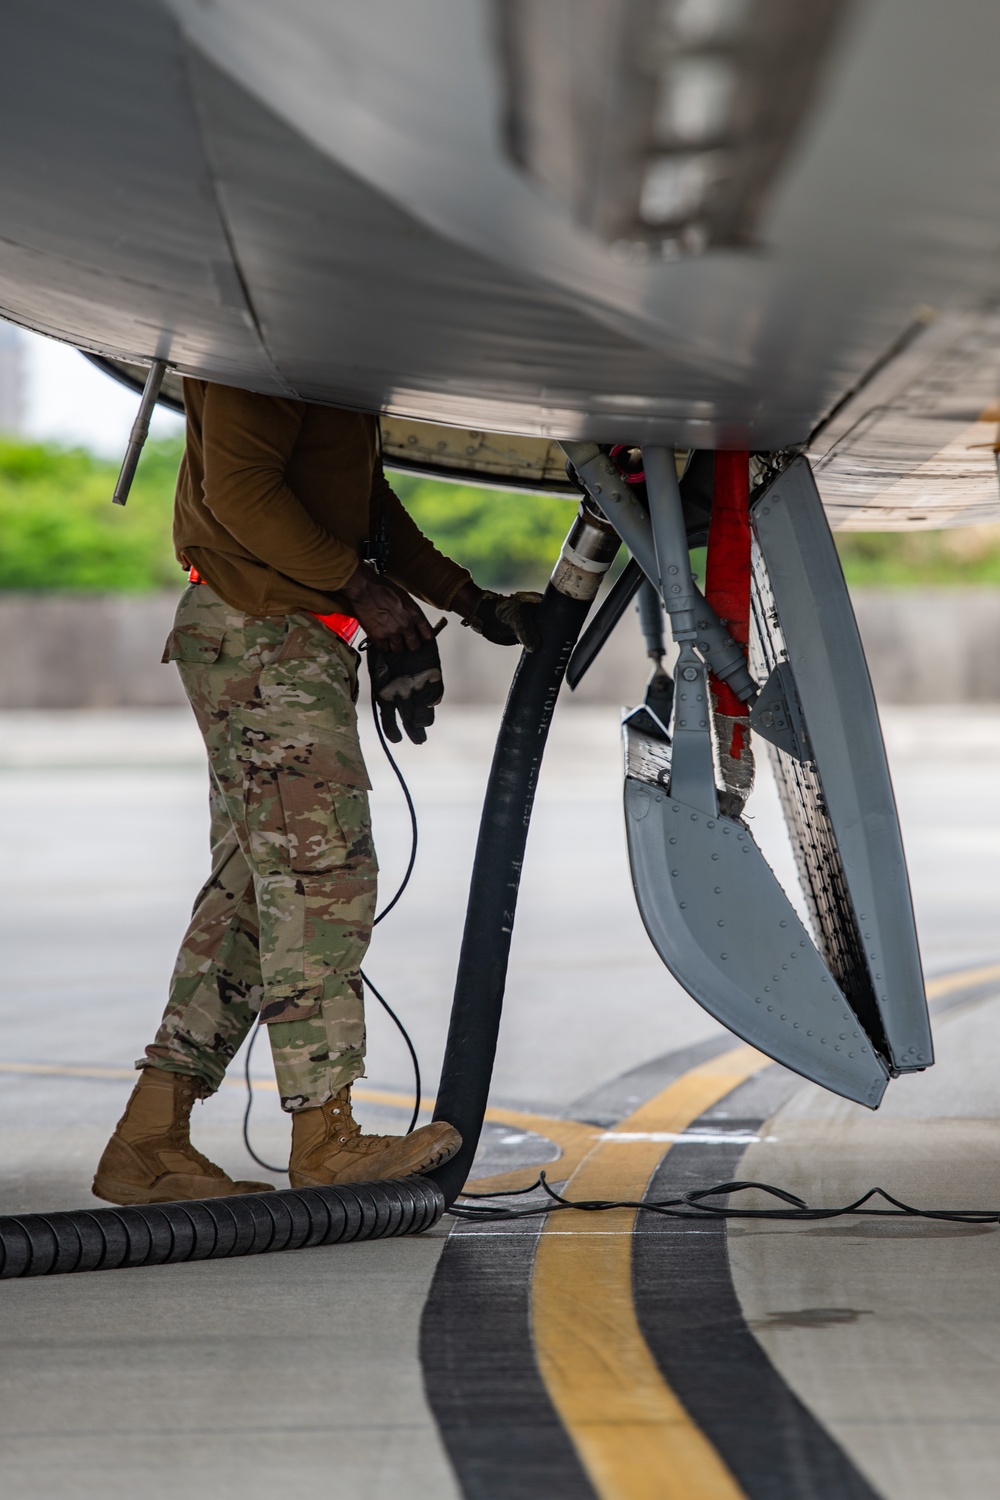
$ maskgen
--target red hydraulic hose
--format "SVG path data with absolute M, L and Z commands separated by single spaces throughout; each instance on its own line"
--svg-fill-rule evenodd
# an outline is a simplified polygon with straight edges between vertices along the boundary
M 708 540 L 705 594 L 731 636 L 747 653 L 749 639 L 750 601 L 751 539 L 749 516 L 749 452 L 719 451 L 715 453 L 714 492 Z M 749 748 L 748 729 L 749 705 L 743 703 L 724 682 L 712 675 L 711 684 L 717 712 L 734 720 L 729 756 L 739 762 Z

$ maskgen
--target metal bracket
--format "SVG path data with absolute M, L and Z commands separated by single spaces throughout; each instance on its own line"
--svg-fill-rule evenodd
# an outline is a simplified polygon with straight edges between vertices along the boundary
M 673 797 L 711 817 L 717 816 L 718 806 L 713 750 L 711 712 L 707 670 L 689 642 L 681 644 L 676 670 L 674 708 L 672 727 L 672 768 L 670 790 Z
M 798 761 L 807 762 L 812 758 L 805 721 L 793 673 L 787 662 L 780 662 L 771 672 L 751 712 L 749 721 L 752 729 L 763 738 Z
M 130 434 L 129 441 L 112 498 L 113 503 L 122 506 L 126 504 L 142 451 L 148 436 L 151 417 L 156 405 L 167 366 L 164 360 L 157 358 L 151 363 L 136 416 Z

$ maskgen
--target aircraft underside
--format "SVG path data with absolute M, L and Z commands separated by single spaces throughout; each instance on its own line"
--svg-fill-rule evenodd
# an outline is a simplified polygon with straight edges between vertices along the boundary
M 663 673 L 625 725 L 625 812 L 636 897 L 653 945 L 684 986 L 717 1018 L 772 1057 L 845 1096 L 876 1106 L 890 1076 L 930 1065 L 932 1052 L 903 851 L 871 687 L 828 524 L 885 528 L 964 523 L 999 516 L 996 459 L 1000 357 L 995 244 L 1000 242 L 1000 160 L 984 148 L 1000 120 L 988 36 L 1000 43 L 1000 15 L 983 0 L 962 0 L 975 48 L 955 16 L 893 0 L 866 5 L 614 0 L 580 11 L 560 0 L 334 6 L 298 0 L 276 9 L 254 0 L 100 0 L 82 10 L 64 0 L 16 0 L 7 19 L 11 82 L 4 98 L 0 307 L 11 319 L 76 344 L 115 376 L 177 406 L 184 374 L 318 402 L 380 411 L 386 463 L 433 474 L 585 496 L 584 531 L 596 515 L 634 559 L 584 637 L 589 662 L 640 583 L 654 632 L 664 609 L 679 650 L 672 710 Z M 743 627 L 683 582 L 689 545 L 721 549 L 713 467 L 724 453 L 743 455 L 745 547 L 734 586 L 746 598 Z M 752 737 L 773 755 L 805 902 L 801 916 L 774 877 L 744 818 L 737 763 Z M 647 470 L 642 484 L 615 454 L 630 454 Z
M 914 8 L 907 0 L 829 1 L 805 8 L 779 0 L 613 0 L 581 10 L 568 0 L 376 1 L 363 7 L 294 0 L 277 9 L 258 0 L 94 0 L 14 0 L 5 14 L 0 312 L 101 356 L 144 363 L 161 356 L 175 372 L 384 413 L 392 459 L 549 488 L 562 484 L 553 439 L 667 443 L 688 449 L 808 450 L 833 524 L 875 529 L 965 523 L 998 515 L 995 454 L 1000 161 L 993 147 L 1000 119 L 994 76 L 1000 17 L 987 0 Z

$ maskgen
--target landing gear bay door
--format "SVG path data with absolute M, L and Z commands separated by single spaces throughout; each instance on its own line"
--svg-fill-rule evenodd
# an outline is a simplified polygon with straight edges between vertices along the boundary
M 849 598 L 827 521 L 807 462 L 796 459 L 756 500 L 750 513 L 753 530 L 751 663 L 761 691 L 750 717 L 756 743 L 768 742 L 811 924 L 802 922 L 740 816 L 730 816 L 720 788 L 704 785 L 713 716 L 710 703 L 679 692 L 669 736 L 635 713 L 626 719 L 626 823 L 634 889 L 646 930 L 666 965 L 693 997 L 736 1034 L 804 1077 L 871 1108 L 878 1105 L 890 1076 L 931 1065 L 933 1054 L 902 842 L 872 689 Z M 705 738 L 698 781 L 684 769 L 693 735 Z M 653 524 L 661 497 L 649 490 Z

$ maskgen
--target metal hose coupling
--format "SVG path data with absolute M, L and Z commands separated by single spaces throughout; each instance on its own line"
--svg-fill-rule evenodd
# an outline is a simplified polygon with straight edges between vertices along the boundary
M 596 596 L 604 576 L 610 567 L 620 547 L 620 538 L 614 526 L 585 498 L 581 503 L 577 517 L 566 539 L 550 580 L 552 587 L 568 598 L 589 602 Z

